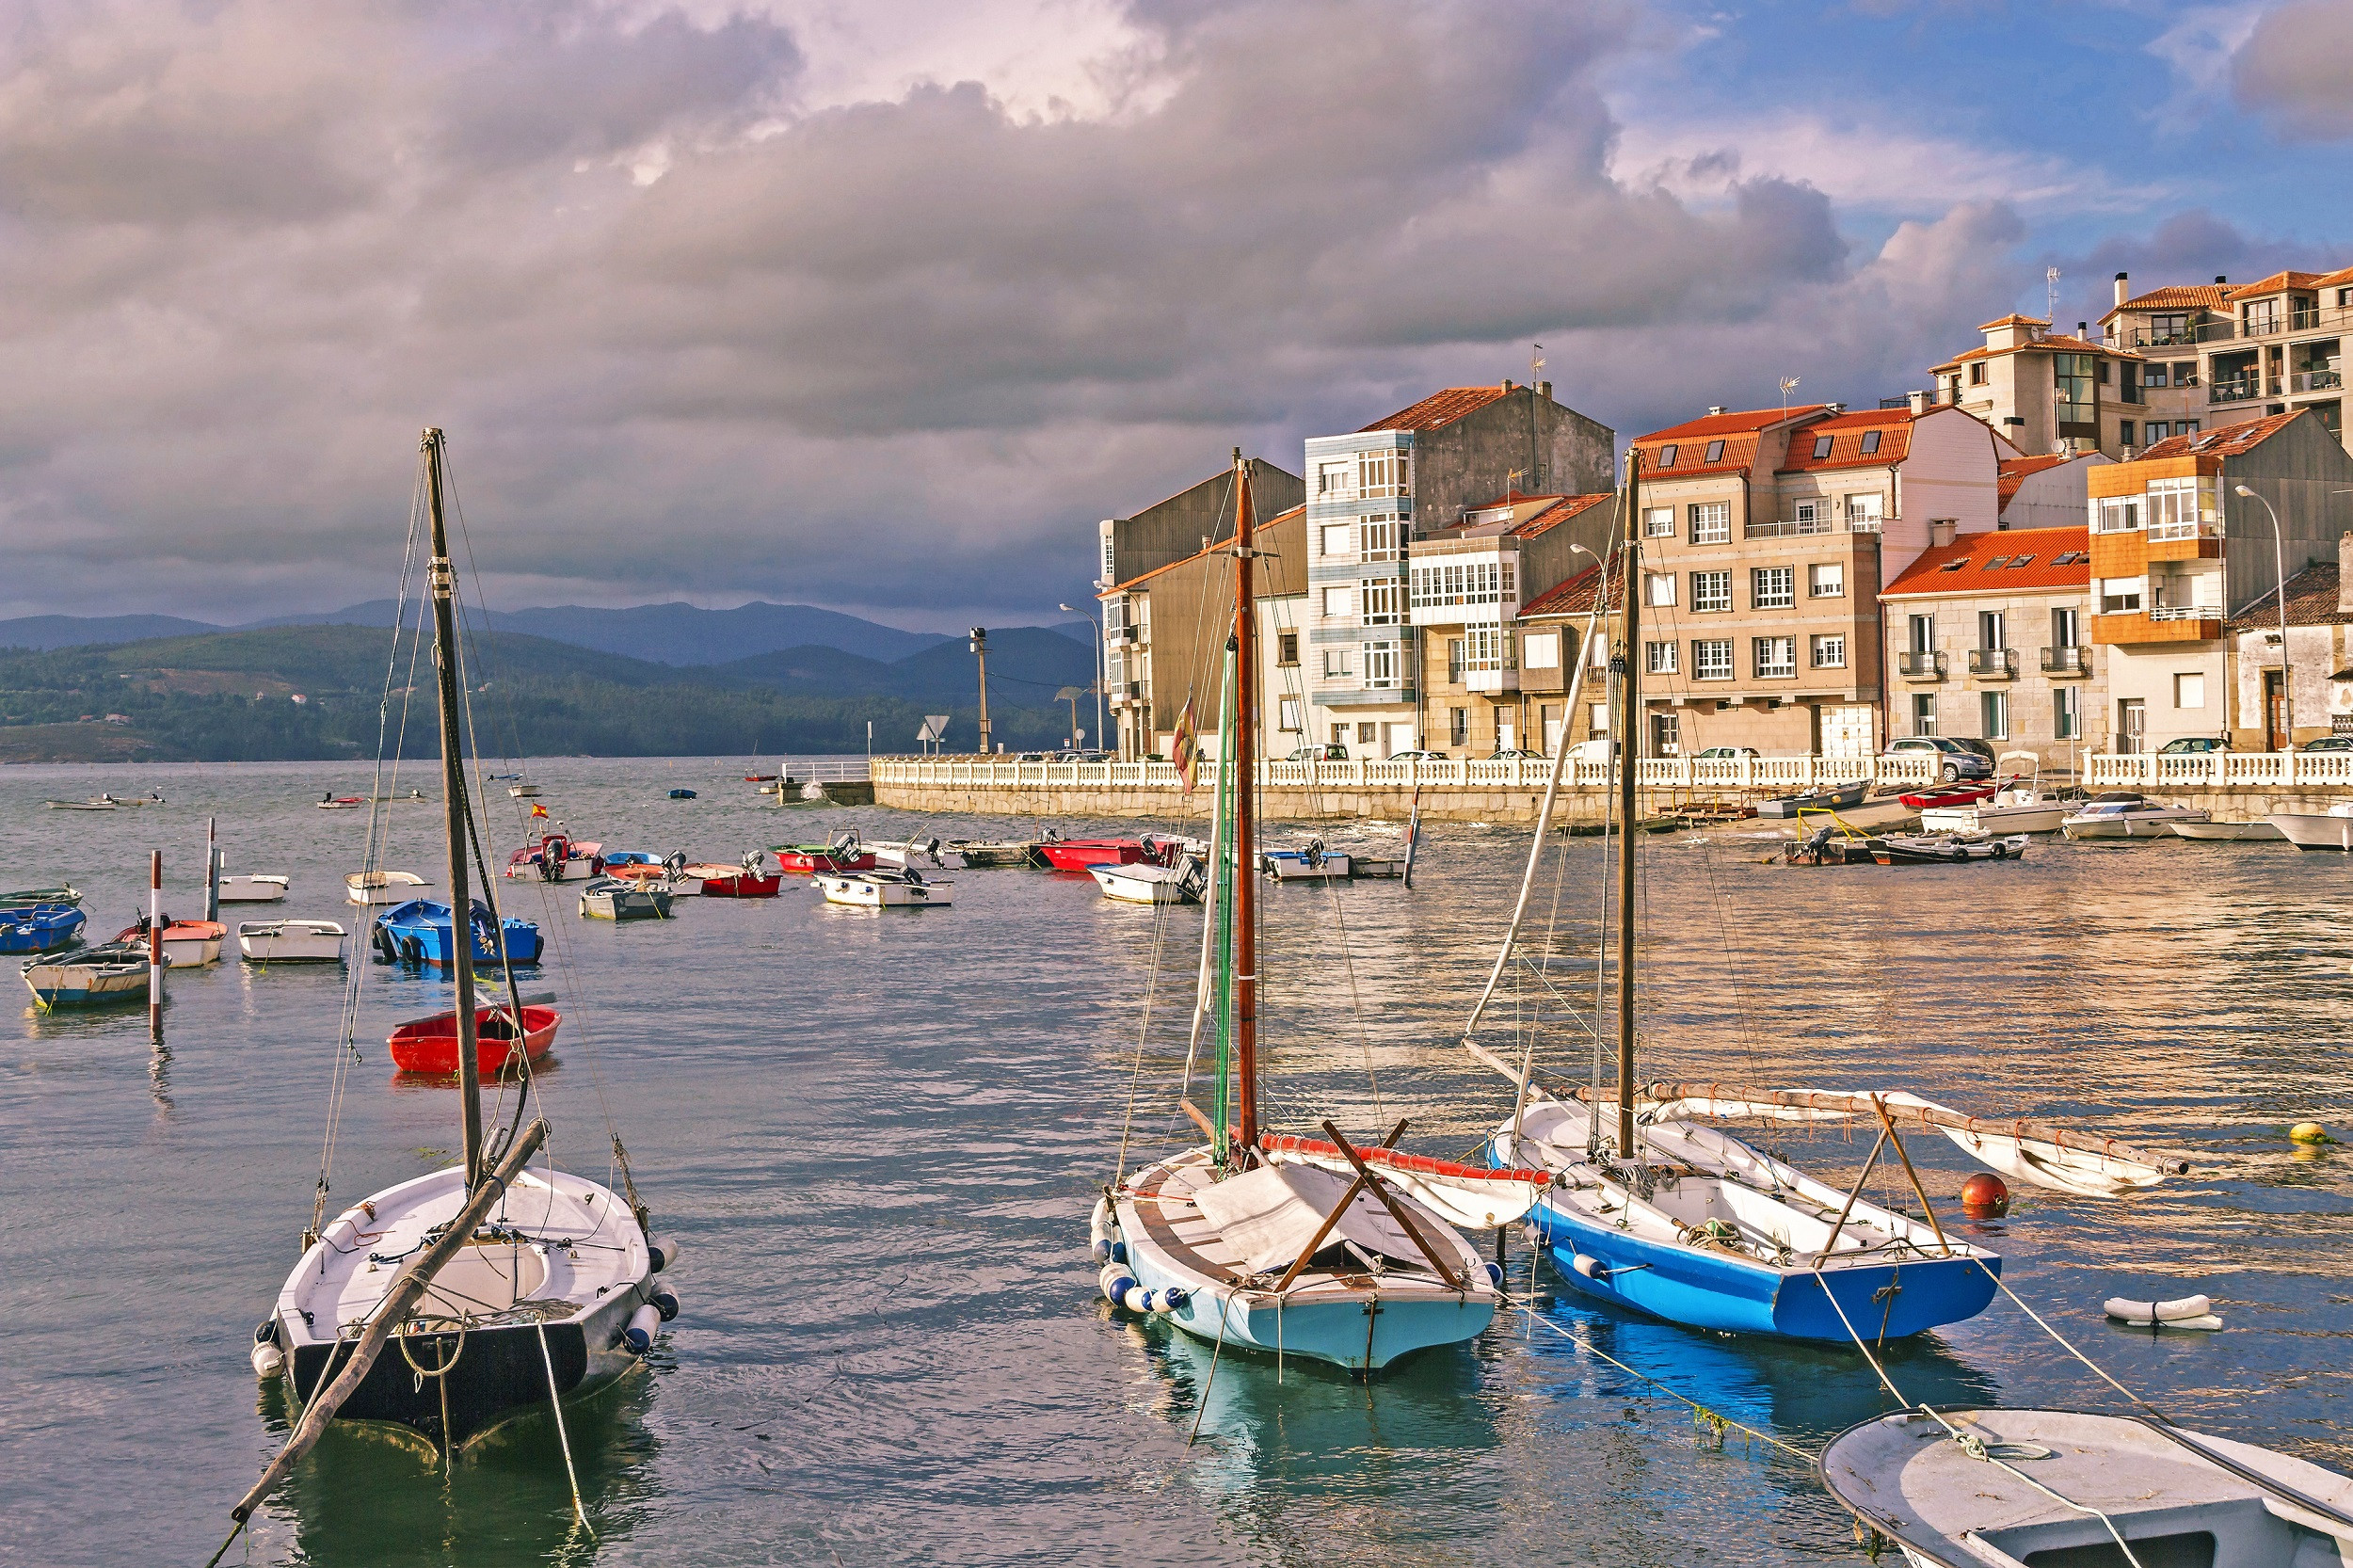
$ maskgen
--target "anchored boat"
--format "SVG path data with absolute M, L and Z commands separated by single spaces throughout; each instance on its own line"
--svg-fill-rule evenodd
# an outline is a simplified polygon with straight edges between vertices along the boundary
M 150 984 L 150 957 L 143 944 L 112 943 L 26 962 L 21 970 L 41 1009 L 89 1006 L 145 998 Z
M 79 944 L 88 919 L 84 911 L 71 904 L 38 904 L 0 908 L 0 954 L 43 953 L 62 950 Z
M 473 1032 L 478 1075 L 488 1079 L 521 1070 L 526 1063 L 536 1063 L 548 1053 L 563 1018 L 559 1011 L 547 1005 L 491 1003 L 475 1009 Z M 419 1075 L 446 1077 L 457 1075 L 462 1046 L 456 1013 L 449 1012 L 399 1024 L 388 1037 L 389 1051 L 398 1071 Z
M 624 921 L 642 920 L 665 920 L 670 917 L 671 896 L 667 888 L 655 882 L 630 880 L 614 877 L 600 877 L 586 884 L 580 896 L 579 912 L 584 918 Z
M 244 958 L 256 962 L 334 961 L 342 959 L 346 931 L 342 925 L 334 921 L 292 920 L 240 923 L 237 930 L 239 947 Z
M 945 906 L 952 903 L 952 884 L 927 880 L 915 869 L 818 874 L 813 879 L 827 903 L 872 908 Z
M 376 917 L 372 937 L 376 953 L 387 961 L 451 968 L 456 959 L 450 904 L 437 901 L 415 900 L 398 905 Z M 538 962 L 544 942 L 536 923 L 512 916 L 494 923 L 490 908 L 480 900 L 471 900 L 469 923 L 472 963 L 484 966 L 496 965 L 503 955 L 515 964 L 527 965 Z
M 409 872 L 379 870 L 350 873 L 345 879 L 346 902 L 360 905 L 403 904 L 414 898 L 414 890 L 431 885 L 425 878 Z

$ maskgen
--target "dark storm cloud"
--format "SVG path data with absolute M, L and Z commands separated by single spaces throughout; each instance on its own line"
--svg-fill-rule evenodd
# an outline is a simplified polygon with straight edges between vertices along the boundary
M 1610 177 L 1613 127 L 1595 88 L 1637 19 L 1615 4 L 1145 6 L 1122 106 L 1102 119 L 1018 118 L 975 83 L 918 87 L 893 101 L 805 109 L 796 40 L 773 22 L 616 14 L 593 4 L 390 6 L 327 0 L 33 7 L 15 26 L 0 82 L 0 505 L 27 609 L 307 607 L 381 595 L 389 579 L 418 424 L 450 428 L 483 562 L 508 601 L 734 594 L 920 607 L 1049 605 L 1084 577 L 1090 525 L 1199 477 L 1237 440 L 1295 466 L 1300 435 L 1353 427 L 1438 384 L 1520 373 L 1528 336 L 1546 338 L 1561 386 L 1603 417 L 1769 398 L 1776 368 L 1849 352 L 1891 376 L 2008 298 L 1996 264 L 2017 224 L 2002 208 L 1905 228 L 1881 256 L 1851 263 L 1822 195 L 1786 181 L 1734 178 L 1705 201 Z
M 2274 120 L 2290 136 L 2320 140 L 2353 137 L 2353 7 L 2342 0 L 2295 0 L 2265 15 L 2232 61 L 2234 95 L 2242 107 Z

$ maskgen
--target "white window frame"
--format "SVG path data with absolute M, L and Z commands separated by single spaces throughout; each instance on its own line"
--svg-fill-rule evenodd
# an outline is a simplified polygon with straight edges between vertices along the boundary
M 1407 617 L 1405 584 L 1395 579 L 1365 579 L 1358 585 L 1361 623 L 1367 626 L 1401 625 Z
M 1673 640 L 1645 642 L 1645 672 L 1652 675 L 1671 675 L 1679 673 L 1678 664 L 1679 642 Z
M 1794 566 L 1775 566 L 1752 568 L 1752 608 L 1756 610 L 1795 608 L 1796 597 Z
M 1810 659 L 1812 668 L 1847 668 L 1846 633 L 1814 633 L 1810 639 Z
M 1734 639 L 1727 638 L 1693 639 L 1693 679 L 1697 680 L 1735 680 Z
M 1325 560 L 1353 559 L 1356 553 L 1355 524 L 1351 521 L 1321 524 L 1319 541 L 1320 554 Z
M 1283 732 L 1297 733 L 1303 731 L 1302 705 L 1299 699 L 1285 697 L 1278 699 L 1278 729 Z
M 1988 689 L 1980 692 L 1980 727 L 1985 740 L 2008 740 L 2011 738 L 2011 722 L 2010 695 L 2008 691 Z
M 1808 597 L 1820 599 L 1845 598 L 1844 562 L 1830 562 L 1808 564 Z
M 1730 502 L 1689 503 L 1688 507 L 1691 544 L 1696 545 L 1729 543 L 1731 538 Z
M 1399 645 L 1396 641 L 1366 642 L 1360 647 L 1363 657 L 1361 685 L 1365 690 L 1393 690 L 1401 688 Z
M 1358 603 L 1356 587 L 1346 584 L 1333 584 L 1322 587 L 1321 599 L 1321 616 L 1326 620 L 1354 622 Z
M 1730 569 L 1691 572 L 1691 610 L 1693 614 L 1728 613 L 1733 609 Z
M 1674 510 L 1672 506 L 1648 508 L 1644 510 L 1643 536 L 1653 538 L 1673 538 L 1676 533 Z
M 1528 632 L 1521 637 L 1521 656 L 1523 666 L 1530 670 L 1545 670 L 1561 668 L 1561 633 L 1558 631 Z
M 1795 637 L 1787 635 L 1753 637 L 1752 645 L 1754 674 L 1757 679 L 1794 678 L 1798 672 L 1795 655 Z
M 1645 594 L 1644 602 L 1647 607 L 1673 607 L 1676 602 L 1676 577 L 1673 572 L 1646 573 L 1644 575 Z

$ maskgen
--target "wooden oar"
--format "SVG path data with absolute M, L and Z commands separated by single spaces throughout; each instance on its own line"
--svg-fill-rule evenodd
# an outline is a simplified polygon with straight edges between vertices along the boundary
M 542 1143 L 548 1130 L 543 1120 L 535 1119 L 488 1178 L 481 1183 L 439 1239 L 408 1264 L 383 1298 L 342 1373 L 307 1406 L 293 1435 L 247 1495 L 232 1510 L 232 1518 L 241 1526 L 316 1442 L 339 1408 L 367 1376 L 391 1333 L 403 1321 L 437 1274 L 472 1240 L 478 1225 Z
M 1449 1288 L 1459 1291 L 1466 1288 L 1451 1268 L 1442 1259 L 1407 1211 L 1395 1198 L 1330 1120 L 1326 1119 L 1321 1125 L 1357 1171 L 1360 1179 L 1380 1200 Z
M 1367 1176 L 1360 1176 L 1352 1181 L 1339 1201 L 1326 1216 L 1313 1237 L 1276 1284 L 1275 1289 L 1279 1292 L 1288 1288 L 1323 1242 L 1339 1219 L 1366 1186 Z M 1382 1147 L 1393 1147 L 1407 1125 L 1406 1119 L 1401 1118 L 1382 1144 Z

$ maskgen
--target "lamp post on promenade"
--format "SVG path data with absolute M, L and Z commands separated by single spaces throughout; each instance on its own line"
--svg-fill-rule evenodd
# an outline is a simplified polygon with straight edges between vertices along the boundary
M 2281 528 L 2276 510 L 2268 501 L 2245 484 L 2234 486 L 2236 495 L 2260 503 L 2269 516 L 2274 534 L 2275 552 L 2275 599 L 2278 609 L 2281 664 L 2281 744 L 2283 751 L 2293 752 L 2293 711 L 2290 699 L 2290 667 L 2285 595 L 2284 553 Z

